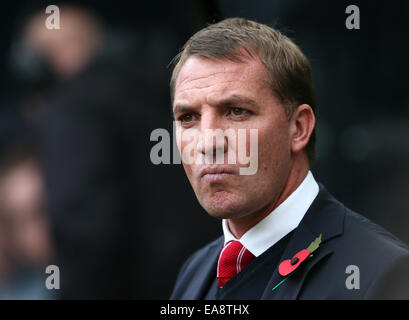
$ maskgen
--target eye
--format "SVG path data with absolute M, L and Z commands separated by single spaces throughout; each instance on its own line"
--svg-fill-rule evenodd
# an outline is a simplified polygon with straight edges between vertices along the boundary
M 230 109 L 230 115 L 236 117 L 241 117 L 241 118 L 248 115 L 249 113 L 249 111 L 245 109 L 237 107 L 235 107 Z
M 189 122 L 193 121 L 194 117 L 191 113 L 186 113 L 188 114 L 185 114 L 179 117 L 179 120 L 182 122 Z
M 234 108 L 231 110 L 232 114 L 239 116 L 240 115 L 242 115 L 247 111 L 245 110 L 244 109 L 235 107 L 236 108 Z

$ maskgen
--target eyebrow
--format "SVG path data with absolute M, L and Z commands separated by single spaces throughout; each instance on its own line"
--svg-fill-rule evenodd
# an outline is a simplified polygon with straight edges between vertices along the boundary
M 251 98 L 235 94 L 227 98 L 219 100 L 216 104 L 217 105 L 225 106 L 238 105 L 250 105 L 257 108 L 259 107 L 257 103 L 252 99 Z
M 242 105 L 250 105 L 256 108 L 259 108 L 259 106 L 253 99 L 243 96 L 235 94 L 217 101 L 213 104 L 216 106 L 223 106 Z M 173 110 L 173 114 L 183 113 L 193 111 L 191 110 L 196 109 L 192 106 L 186 105 L 176 105 Z
M 175 114 L 188 112 L 192 110 L 193 109 L 194 109 L 193 107 L 186 105 L 176 105 L 173 110 L 173 114 L 175 115 Z

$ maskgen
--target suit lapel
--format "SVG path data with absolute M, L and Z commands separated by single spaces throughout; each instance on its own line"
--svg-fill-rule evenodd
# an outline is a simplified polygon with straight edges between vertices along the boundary
M 278 264 L 274 270 L 269 282 L 262 295 L 261 299 L 297 299 L 304 282 L 309 272 L 321 261 L 333 253 L 334 249 L 329 240 L 342 234 L 345 211 L 345 207 L 329 194 L 325 188 L 320 184 L 320 189 L 319 193 L 290 240 L 289 243 L 279 261 L 290 259 L 298 252 L 304 249 L 322 233 L 322 241 L 319 248 L 313 254 L 313 256 L 302 263 L 299 268 L 294 271 L 287 280 L 286 280 L 274 290 L 272 289 L 285 278 L 278 273 Z

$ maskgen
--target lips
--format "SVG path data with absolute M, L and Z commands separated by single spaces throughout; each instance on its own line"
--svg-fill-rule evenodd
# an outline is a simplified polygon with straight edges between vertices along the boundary
M 236 175 L 236 171 L 235 169 L 231 167 L 219 166 L 210 166 L 208 167 L 204 167 L 201 169 L 200 170 L 200 177 L 204 177 L 206 175 L 228 174 L 234 175 L 235 173 Z
M 200 177 L 208 182 L 219 182 L 232 177 L 233 176 L 237 174 L 237 170 L 235 170 L 235 168 L 224 166 L 210 166 L 208 167 L 203 167 L 200 171 Z

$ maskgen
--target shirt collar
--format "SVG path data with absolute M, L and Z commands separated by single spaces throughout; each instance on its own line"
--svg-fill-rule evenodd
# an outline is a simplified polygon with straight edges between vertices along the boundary
M 319 187 L 310 170 L 303 181 L 293 193 L 267 216 L 244 234 L 239 240 L 256 258 L 284 237 L 298 226 L 310 206 L 316 197 L 319 191 Z M 222 225 L 224 236 L 224 244 L 233 240 L 238 240 L 231 233 L 227 225 L 227 221 L 223 218 Z

